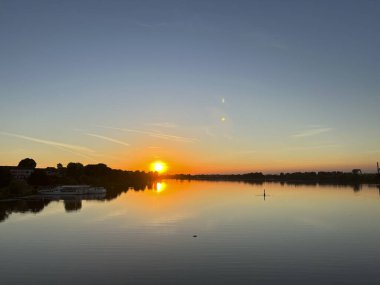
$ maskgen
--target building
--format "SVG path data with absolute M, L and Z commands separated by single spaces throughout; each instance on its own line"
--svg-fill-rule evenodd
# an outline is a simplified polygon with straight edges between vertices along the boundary
M 13 179 L 20 180 L 27 180 L 34 171 L 34 169 L 17 168 L 14 168 L 10 169 L 10 174 L 11 174 Z

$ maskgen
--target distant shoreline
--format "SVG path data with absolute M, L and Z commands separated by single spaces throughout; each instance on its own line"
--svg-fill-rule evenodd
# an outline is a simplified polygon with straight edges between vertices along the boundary
M 371 184 L 375 185 L 380 184 L 380 175 L 375 173 L 373 174 L 361 174 L 338 172 L 297 172 L 295 173 L 267 174 L 257 173 L 235 174 L 202 174 L 198 175 L 184 174 L 166 175 L 165 178 L 181 180 L 192 180 L 215 181 L 226 181 L 243 182 L 255 184 L 261 184 L 265 182 L 271 182 L 292 184 L 329 185 L 350 185 Z

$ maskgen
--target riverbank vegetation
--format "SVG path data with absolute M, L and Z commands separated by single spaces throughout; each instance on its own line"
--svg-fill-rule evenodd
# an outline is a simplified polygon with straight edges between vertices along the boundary
M 277 182 L 293 184 L 339 184 L 343 185 L 366 184 L 376 184 L 380 183 L 380 178 L 379 174 L 370 173 L 372 174 L 360 174 L 352 172 L 344 172 L 334 171 L 332 172 L 299 172 L 291 173 L 269 174 L 264 174 L 260 172 L 241 174 L 205 174 L 195 175 L 185 174 L 167 175 L 166 178 L 182 180 L 195 180 L 226 181 L 230 181 L 255 182 L 259 183 L 268 182 Z
M 39 188 L 44 187 L 53 187 L 57 185 L 76 185 L 85 184 L 95 186 L 101 186 L 106 187 L 108 193 L 113 193 L 113 189 L 127 188 L 142 189 L 146 187 L 151 186 L 153 182 L 159 178 L 157 172 L 129 171 L 113 169 L 102 163 L 85 165 L 77 162 L 70 162 L 65 168 L 59 163 L 55 169 L 51 167 L 42 169 L 36 168 L 36 163 L 30 159 L 26 159 L 21 161 L 17 167 L 10 167 L 4 166 L 0 167 L 0 199 L 5 198 L 29 195 L 36 194 Z M 26 175 L 24 170 L 32 170 L 30 174 Z M 22 174 L 26 176 L 19 176 Z
M 143 190 L 146 188 L 152 188 L 153 183 L 159 179 L 166 178 L 184 180 L 236 181 L 250 183 L 278 182 L 292 184 L 335 184 L 345 185 L 380 184 L 380 174 L 372 174 L 362 173 L 357 170 L 350 172 L 342 172 L 338 171 L 328 172 L 303 172 L 272 174 L 264 174 L 259 172 L 240 174 L 202 174 L 198 175 L 182 174 L 159 176 L 158 172 L 130 171 L 113 169 L 102 163 L 85 165 L 78 162 L 69 162 L 65 168 L 62 164 L 57 164 L 56 168 L 51 167 L 45 168 L 36 168 L 37 164 L 33 159 L 27 158 L 20 161 L 17 167 L 0 166 L 0 199 L 36 194 L 39 188 L 44 187 L 52 187 L 56 185 L 67 185 L 84 184 L 96 186 L 102 186 L 107 188 L 107 198 L 114 198 L 126 189 L 132 188 L 136 190 Z

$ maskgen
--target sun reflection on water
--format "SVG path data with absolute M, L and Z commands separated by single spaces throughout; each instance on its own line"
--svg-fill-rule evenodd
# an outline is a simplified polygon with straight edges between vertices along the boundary
M 165 182 L 157 182 L 156 185 L 155 189 L 157 193 L 159 193 L 163 192 L 166 188 L 167 186 Z

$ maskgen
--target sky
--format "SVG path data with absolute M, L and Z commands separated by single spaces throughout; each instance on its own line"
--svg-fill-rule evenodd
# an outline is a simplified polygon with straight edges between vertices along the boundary
M 58 163 L 79 162 L 85 164 L 104 163 L 113 168 L 129 170 L 149 170 L 149 164 L 156 159 L 165 162 L 170 173 L 240 173 L 260 171 L 266 173 L 333 170 L 350 171 L 355 167 L 367 172 L 376 172 L 376 162 L 380 160 L 380 1 L 271 1 L 143 1 L 68 1 L 40 1 L 0 0 L 0 165 L 17 165 L 20 160 L 27 157 L 35 159 L 38 167 L 54 166 Z

